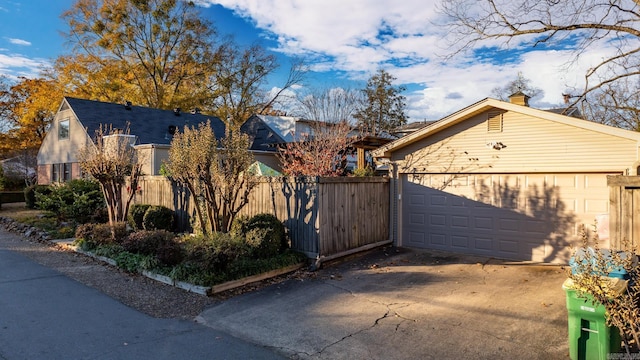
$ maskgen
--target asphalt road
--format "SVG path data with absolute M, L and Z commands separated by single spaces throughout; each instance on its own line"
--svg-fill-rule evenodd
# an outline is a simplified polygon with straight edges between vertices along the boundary
M 40 265 L 10 249 L 8 242 L 0 231 L 0 360 L 39 359 L 264 359 L 281 359 L 280 355 L 266 347 L 257 346 L 229 335 L 191 321 L 152 318 L 124 305 L 102 293 L 73 280 L 56 271 Z

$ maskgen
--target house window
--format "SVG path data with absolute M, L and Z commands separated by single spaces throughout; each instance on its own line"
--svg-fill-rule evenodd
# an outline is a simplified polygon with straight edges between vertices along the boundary
M 60 180 L 60 173 L 59 164 L 52 164 L 52 171 L 51 182 L 59 182 Z
M 60 164 L 62 165 L 62 179 L 65 183 L 66 182 L 71 180 L 71 164 L 69 163 Z
M 69 118 L 67 118 L 59 122 L 58 130 L 58 134 L 59 140 L 69 139 Z
M 499 112 L 489 112 L 488 115 L 487 128 L 488 132 L 502 132 L 503 128 L 503 113 Z
M 66 182 L 71 180 L 71 175 L 72 175 L 71 171 L 72 167 L 71 163 L 60 163 L 58 164 L 52 164 L 52 171 L 51 182 Z

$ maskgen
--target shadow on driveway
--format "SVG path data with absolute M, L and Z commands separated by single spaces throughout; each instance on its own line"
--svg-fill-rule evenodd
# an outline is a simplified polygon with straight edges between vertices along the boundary
M 290 281 L 227 300 L 204 311 L 198 318 L 201 323 L 262 345 L 274 348 L 292 358 L 307 359 L 439 359 L 462 358 L 491 359 L 568 359 L 567 322 L 564 293 L 561 286 L 566 277 L 564 270 L 559 266 L 504 263 L 493 259 L 407 249 L 383 248 L 322 269 L 311 279 Z

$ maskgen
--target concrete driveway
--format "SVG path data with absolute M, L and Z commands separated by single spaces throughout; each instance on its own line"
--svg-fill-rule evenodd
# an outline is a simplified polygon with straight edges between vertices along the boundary
M 321 269 L 312 279 L 293 280 L 230 299 L 204 311 L 198 318 L 201 323 L 257 344 L 270 347 L 293 359 L 568 359 L 567 316 L 564 293 L 561 286 L 566 277 L 564 270 L 558 266 L 502 262 L 492 259 L 404 249 L 386 248 Z

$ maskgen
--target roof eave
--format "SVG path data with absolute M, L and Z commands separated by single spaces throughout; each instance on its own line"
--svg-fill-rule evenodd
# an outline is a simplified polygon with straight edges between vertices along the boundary
M 587 120 L 554 113 L 547 111 L 510 103 L 490 98 L 486 98 L 445 117 L 440 120 L 417 131 L 381 147 L 372 152 L 372 155 L 377 158 L 389 158 L 393 151 L 416 142 L 442 130 L 454 125 L 485 111 L 491 108 L 497 108 L 509 111 L 517 112 L 536 117 L 560 123 L 623 138 L 637 141 L 640 145 L 640 133 L 601 124 Z

